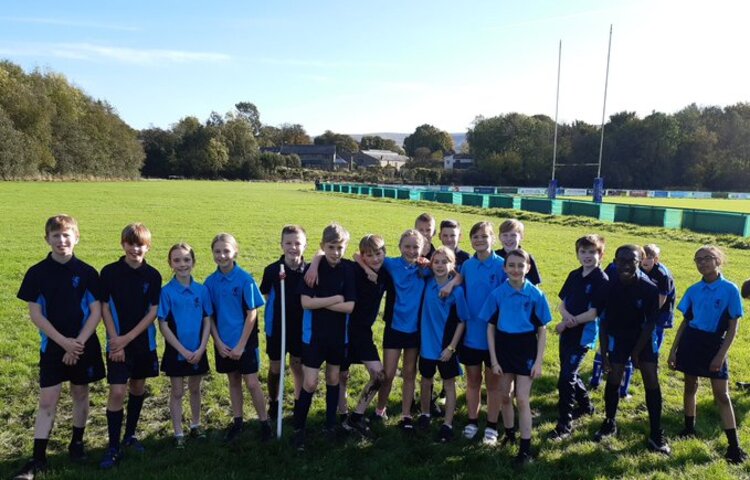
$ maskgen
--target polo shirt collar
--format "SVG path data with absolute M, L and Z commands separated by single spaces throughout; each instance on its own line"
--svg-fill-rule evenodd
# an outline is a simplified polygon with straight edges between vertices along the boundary
M 724 281 L 723 275 L 719 274 L 719 277 L 713 282 L 709 283 L 702 279 L 701 282 L 703 290 L 704 289 L 712 290 L 716 290 L 720 284 Z
M 46 261 L 47 260 L 49 263 L 58 267 L 67 269 L 71 271 L 75 271 L 79 261 L 74 253 L 71 258 L 68 262 L 64 263 L 58 262 L 52 258 L 52 252 L 48 253 Z
M 301 260 L 301 262 L 299 268 L 295 269 L 291 269 L 285 262 L 285 256 L 283 255 L 282 254 L 278 262 L 280 266 L 281 265 L 284 265 L 285 269 L 299 273 L 302 273 L 304 270 L 305 264 L 304 255 Z
M 509 279 L 504 280 L 504 284 L 509 291 L 513 294 L 525 296 L 527 297 L 531 295 L 530 290 L 532 286 L 528 279 L 525 279 L 522 287 L 520 290 L 516 290 L 510 283 Z
M 223 273 L 219 267 L 217 267 L 217 271 L 220 275 L 220 279 L 221 278 L 227 281 L 232 281 L 237 274 L 241 269 L 237 264 L 236 261 L 233 264 L 233 269 L 228 273 Z
M 495 260 L 503 257 L 501 257 L 494 252 L 496 251 L 490 250 L 490 254 L 487 258 L 483 260 L 479 259 L 478 254 L 477 256 L 476 252 L 474 256 L 479 260 L 480 265 L 487 265 L 490 261 Z
M 145 270 L 147 265 L 147 262 L 145 258 L 144 259 L 138 267 L 134 269 L 125 261 L 125 257 L 124 255 L 120 257 L 119 262 L 120 262 L 122 267 L 126 268 L 128 270 L 137 272 L 141 272 Z
M 173 276 L 170 282 L 173 286 L 178 292 L 182 293 L 186 292 L 193 293 L 193 289 L 195 282 L 193 277 L 191 276 L 190 280 L 190 284 L 187 286 L 183 286 L 175 276 Z

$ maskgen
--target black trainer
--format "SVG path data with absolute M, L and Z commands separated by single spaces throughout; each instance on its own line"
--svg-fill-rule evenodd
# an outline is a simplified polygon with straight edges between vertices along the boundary
M 744 462 L 747 458 L 747 453 L 739 447 L 733 447 L 729 446 L 725 455 L 725 459 L 730 463 L 735 464 L 739 464 Z
M 270 422 L 267 420 L 261 422 L 260 427 L 260 442 L 266 442 L 274 438 L 274 434 Z
M 74 462 L 83 462 L 88 458 L 86 453 L 85 448 L 83 441 L 79 441 L 75 442 L 71 442 L 68 447 L 69 458 Z
M 688 427 L 684 427 L 677 435 L 678 437 L 683 438 L 693 438 L 697 437 L 697 433 L 695 429 Z
M 568 425 L 562 425 L 558 423 L 552 431 L 548 435 L 548 439 L 555 441 L 561 441 L 566 439 L 571 436 L 571 427 Z
M 671 455 L 671 449 L 666 439 L 662 430 L 660 430 L 649 437 L 648 442 L 648 449 L 654 452 L 663 454 L 668 456 Z
M 423 414 L 418 417 L 417 424 L 417 429 L 422 432 L 427 432 L 430 428 L 431 421 L 431 417 Z
M 500 443 L 500 447 L 503 448 L 503 447 L 515 445 L 516 441 L 516 435 L 515 428 L 514 430 L 508 431 L 506 430 L 504 435 Z
M 399 427 L 401 428 L 402 432 L 409 434 L 414 433 L 414 426 L 413 421 L 411 417 L 403 417 L 401 421 L 399 423 Z
M 15 475 L 13 480 L 32 480 L 40 473 L 47 469 L 47 462 L 30 459 Z
M 356 432 L 365 437 L 370 434 L 370 430 L 363 416 L 355 420 L 353 415 L 350 415 L 344 424 L 342 424 L 343 428 L 349 431 Z
M 292 437 L 292 446 L 299 452 L 305 452 L 305 432 L 304 428 L 299 430 L 295 430 Z
M 594 436 L 593 440 L 596 442 L 600 442 L 604 438 L 610 436 L 617 435 L 618 430 L 616 423 L 614 419 L 605 419 L 600 428 Z
M 225 442 L 232 442 L 242 433 L 243 429 L 243 423 L 237 423 L 233 422 L 228 429 L 226 434 L 224 438 Z
M 533 458 L 531 452 L 524 452 L 520 450 L 519 451 L 513 461 L 514 466 L 518 467 L 522 467 L 533 462 Z
M 454 435 L 453 428 L 445 424 L 440 427 L 437 438 L 440 443 L 447 443 L 453 440 Z

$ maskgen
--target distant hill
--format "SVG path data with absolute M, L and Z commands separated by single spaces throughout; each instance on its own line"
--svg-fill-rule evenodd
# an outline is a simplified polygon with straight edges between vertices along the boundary
M 380 133 L 351 134 L 349 134 L 355 141 L 359 142 L 363 136 L 380 136 L 381 138 L 388 139 L 395 141 L 399 146 L 403 146 L 404 139 L 412 133 L 409 133 L 379 132 Z M 461 146 L 465 141 L 466 133 L 450 133 L 453 140 L 456 151 L 460 150 Z

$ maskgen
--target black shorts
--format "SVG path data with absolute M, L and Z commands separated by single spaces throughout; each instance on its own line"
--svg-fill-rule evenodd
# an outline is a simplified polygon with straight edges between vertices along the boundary
M 394 329 L 387 323 L 384 328 L 383 341 L 383 349 L 410 349 L 419 348 L 420 335 L 418 331 L 410 333 L 402 332 Z
M 324 362 L 329 365 L 341 366 L 344 362 L 347 355 L 347 346 L 339 342 L 321 340 L 309 344 L 303 343 L 302 348 L 302 364 L 307 367 L 312 368 L 319 369 Z
M 531 332 L 514 334 L 496 331 L 495 342 L 495 350 L 497 359 L 503 373 L 529 376 L 536 360 L 537 350 L 537 336 L 536 332 Z
M 341 365 L 341 371 L 348 371 L 350 364 L 362 364 L 365 362 L 381 362 L 378 350 L 374 342 L 372 331 L 370 330 L 366 332 L 352 331 L 351 334 L 346 357 Z
M 610 363 L 615 364 L 626 364 L 631 358 L 631 356 L 640 335 L 640 331 L 633 335 L 608 335 L 608 358 Z M 639 361 L 650 363 L 658 363 L 659 348 L 656 343 L 656 336 L 654 332 L 650 341 L 646 343 L 639 355 Z
M 688 326 L 687 325 L 682 334 L 676 354 L 676 369 L 688 375 L 716 379 L 723 379 L 725 380 L 729 378 L 729 369 L 727 361 L 723 363 L 719 371 L 713 372 L 709 370 L 710 364 L 723 343 L 724 339 L 715 334 L 702 331 Z
M 458 355 L 461 363 L 468 367 L 473 366 L 481 366 L 483 362 L 485 366 L 490 367 L 491 365 L 489 350 L 482 350 L 476 349 L 462 345 L 459 349 Z
M 99 341 L 94 333 L 84 346 L 84 351 L 76 364 L 72 366 L 65 365 L 62 361 L 64 353 L 59 354 L 40 353 L 39 370 L 40 368 L 39 383 L 41 388 L 52 387 L 67 381 L 74 385 L 86 385 L 100 380 L 105 377 L 105 368 Z
M 156 351 L 149 351 L 129 354 L 126 350 L 125 362 L 112 362 L 108 357 L 107 362 L 107 380 L 110 385 L 126 384 L 129 379 L 137 380 L 159 376 L 159 366 L 158 357 Z
M 291 333 L 290 331 L 286 331 L 286 346 L 285 350 L 287 354 L 293 357 L 301 357 L 302 353 L 302 348 L 301 329 L 300 332 Z M 271 361 L 281 361 L 281 335 L 279 334 L 274 336 L 266 336 L 266 353 Z
M 206 352 L 197 364 L 189 364 L 175 349 L 168 346 L 165 350 L 162 358 L 161 369 L 168 377 L 181 377 L 199 375 L 203 375 L 209 372 L 209 368 L 208 361 Z
M 439 371 L 441 379 L 446 380 L 454 378 L 461 375 L 461 369 L 458 360 L 454 354 L 449 361 L 445 362 L 438 360 L 432 360 L 421 357 L 420 356 L 418 366 L 420 375 L 424 378 L 432 379 L 434 377 L 436 370 Z
M 259 359 L 258 348 L 246 348 L 238 361 L 228 358 L 221 357 L 215 348 L 215 365 L 217 373 L 233 373 L 237 372 L 243 375 L 258 373 L 259 367 Z

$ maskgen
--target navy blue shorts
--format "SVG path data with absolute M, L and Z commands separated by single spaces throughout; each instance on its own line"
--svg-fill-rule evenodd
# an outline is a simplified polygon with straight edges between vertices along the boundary
M 495 342 L 495 350 L 497 358 L 503 373 L 529 376 L 536 360 L 537 350 L 537 336 L 536 332 L 531 332 L 514 334 L 498 331 L 496 329 Z
M 206 352 L 197 364 L 189 364 L 175 349 L 168 346 L 165 350 L 162 358 L 161 367 L 161 371 L 165 373 L 168 377 L 181 377 L 199 375 L 203 375 L 209 372 L 209 368 L 208 361 Z
M 115 385 L 126 384 L 129 379 L 138 380 L 159 376 L 159 364 L 156 351 L 141 352 L 136 354 L 128 354 L 126 350 L 125 362 L 113 362 L 107 358 L 107 380 L 110 385 Z
M 639 337 L 640 337 L 640 330 L 631 335 L 608 335 L 608 358 L 610 363 L 615 364 L 626 364 L 630 359 Z M 660 346 L 657 340 L 656 330 L 653 331 L 651 340 L 645 345 L 639 355 L 639 361 L 649 363 L 654 363 L 658 364 L 659 348 Z
M 319 369 L 324 362 L 329 365 L 341 366 L 344 362 L 347 355 L 347 345 L 336 342 L 323 340 L 308 344 L 303 342 L 302 349 L 302 364 L 307 367 L 312 368 Z
M 710 364 L 718 351 L 720 349 L 724 339 L 715 334 L 698 330 L 687 325 L 682 334 L 676 354 L 676 369 L 688 375 L 716 379 L 723 379 L 725 380 L 729 378 L 729 370 L 728 363 L 725 361 L 718 372 L 713 372 L 709 370 Z
M 341 371 L 348 371 L 351 364 L 362 364 L 365 362 L 381 362 L 378 350 L 374 342 L 372 331 L 370 330 L 366 332 L 362 331 L 352 331 L 350 337 L 350 341 L 347 349 L 347 353 L 346 357 L 341 365 Z
M 459 347 L 458 355 L 460 362 L 466 366 L 480 366 L 483 364 L 487 367 L 491 367 L 491 361 L 489 353 L 489 350 L 482 350 L 476 349 L 463 345 Z
M 286 331 L 286 353 L 293 357 L 301 357 L 302 353 L 302 348 L 301 327 L 299 332 L 294 332 Z M 275 336 L 266 336 L 266 353 L 271 361 L 281 361 L 281 335 L 279 334 Z
M 245 348 L 245 349 L 239 360 L 235 360 L 221 357 L 215 348 L 215 365 L 217 373 L 232 373 L 236 372 L 243 375 L 254 374 L 258 372 L 260 363 L 258 349 L 257 347 L 255 348 Z
M 84 346 L 84 351 L 76 364 L 72 366 L 65 365 L 62 361 L 64 353 L 59 355 L 46 353 L 40 353 L 39 370 L 40 368 L 39 383 L 41 388 L 52 387 L 67 381 L 74 385 L 86 385 L 100 380 L 105 377 L 105 368 L 99 341 L 94 333 Z
M 410 349 L 419 348 L 420 337 L 418 331 L 410 333 L 402 332 L 394 329 L 388 324 L 385 325 L 383 337 L 383 349 Z
M 449 361 L 445 362 L 438 360 L 432 360 L 421 357 L 420 356 L 418 366 L 420 375 L 424 378 L 432 379 L 437 371 L 440 373 L 440 377 L 444 380 L 452 379 L 462 374 L 458 360 L 454 354 Z

